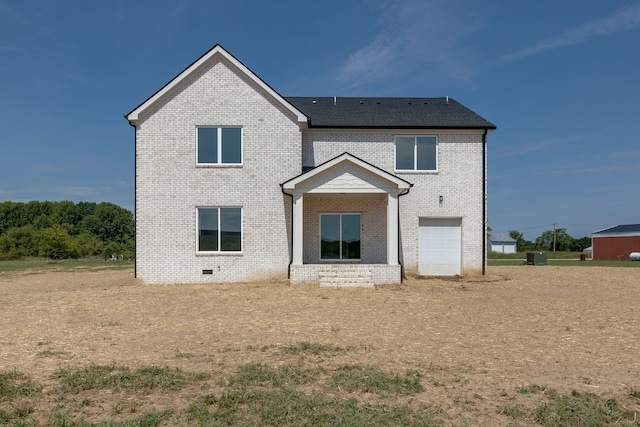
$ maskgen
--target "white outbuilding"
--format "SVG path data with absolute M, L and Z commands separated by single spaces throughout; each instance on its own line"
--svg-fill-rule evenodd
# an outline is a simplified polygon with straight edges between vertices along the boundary
M 516 240 L 506 234 L 496 234 L 490 236 L 488 240 L 489 243 L 488 248 L 490 252 L 495 252 L 499 253 L 512 254 L 516 253 Z

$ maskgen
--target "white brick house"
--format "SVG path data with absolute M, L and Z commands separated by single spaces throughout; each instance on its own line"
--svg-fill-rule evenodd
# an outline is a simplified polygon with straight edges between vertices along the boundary
M 283 97 L 219 45 L 215 46 L 125 117 L 135 129 L 136 183 L 136 277 L 147 283 L 239 282 L 290 278 L 291 284 L 314 283 L 329 285 L 356 283 L 368 285 L 400 282 L 402 275 L 451 275 L 484 272 L 486 260 L 486 136 L 495 126 L 450 98 L 341 98 Z

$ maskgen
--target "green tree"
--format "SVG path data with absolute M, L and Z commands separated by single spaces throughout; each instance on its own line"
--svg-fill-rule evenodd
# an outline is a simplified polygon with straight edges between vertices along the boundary
M 3 259 L 19 259 L 26 256 L 38 256 L 38 239 L 36 229 L 31 225 L 27 225 L 23 227 L 12 227 L 0 236 L 0 254 Z
M 78 209 L 74 203 L 70 201 L 61 201 L 56 204 L 54 208 L 53 217 L 53 223 L 59 225 L 73 233 L 77 230 L 77 224 L 81 221 L 81 217 Z
M 555 247 L 556 251 L 569 251 L 571 248 L 571 244 L 573 239 L 567 232 L 565 228 L 557 228 L 555 231 Z M 554 247 L 554 230 L 548 230 L 541 233 L 543 234 L 536 239 L 535 244 L 538 249 L 553 251 Z
M 53 227 L 42 230 L 41 232 L 38 246 L 39 250 L 39 256 L 55 259 L 73 258 L 77 257 L 77 252 L 75 249 L 73 240 L 66 230 L 65 230 L 59 225 L 54 225 Z
M 75 250 L 78 256 L 82 257 L 87 256 L 95 256 L 103 254 L 104 244 L 97 236 L 86 233 L 81 233 L 73 239 L 74 245 Z
M 508 235 L 516 241 L 516 251 L 519 252 L 524 250 L 525 248 L 525 242 L 526 242 L 524 238 L 523 233 L 516 230 L 509 230 Z
M 581 237 L 583 238 L 573 239 L 571 243 L 570 250 L 576 252 L 581 252 L 585 249 L 592 245 L 592 241 L 590 237 Z
M 125 243 L 131 240 L 135 235 L 135 223 L 132 215 L 130 211 L 108 202 L 103 202 L 98 205 L 95 210 L 93 215 L 97 218 L 99 225 L 98 229 L 94 231 L 101 239 L 106 244 L 113 242 L 121 243 Z

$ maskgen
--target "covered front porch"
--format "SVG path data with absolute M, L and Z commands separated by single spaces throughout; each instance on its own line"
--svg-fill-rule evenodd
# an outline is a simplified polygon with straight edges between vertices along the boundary
M 293 197 L 292 237 L 292 254 L 289 274 L 290 284 L 316 284 L 327 287 L 372 287 L 378 284 L 400 283 L 402 270 L 399 258 L 398 198 L 409 191 L 412 184 L 347 153 L 345 153 L 325 163 L 282 184 L 283 191 Z

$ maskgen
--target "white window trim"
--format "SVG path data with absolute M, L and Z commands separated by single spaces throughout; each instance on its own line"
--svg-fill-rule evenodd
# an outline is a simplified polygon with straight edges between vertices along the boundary
M 323 212 L 319 214 L 318 218 L 319 236 L 318 242 L 319 248 L 319 261 L 323 263 L 356 263 L 361 262 L 362 258 L 354 259 L 355 258 L 343 259 L 342 256 L 342 215 L 358 215 L 360 218 L 360 226 L 362 227 L 362 212 Z M 340 231 L 339 229 L 340 236 L 340 258 L 334 259 L 322 259 L 322 224 L 321 217 L 324 215 L 340 215 Z M 360 230 L 360 255 L 362 255 L 362 230 Z
M 196 225 L 195 230 L 195 241 L 196 255 L 215 255 L 232 256 L 243 255 L 245 246 L 244 237 L 244 208 L 240 206 L 196 206 L 195 213 L 195 221 Z M 220 250 L 216 251 L 199 251 L 199 209 L 218 209 L 218 248 L 221 248 L 220 217 L 219 210 L 222 208 L 240 208 L 241 234 L 241 251 L 224 251 Z
M 403 134 L 399 135 L 394 135 L 394 172 L 401 173 L 408 173 L 431 174 L 439 173 L 439 139 L 437 135 L 418 134 L 414 135 L 408 135 Z M 417 137 L 434 137 L 436 140 L 436 154 L 435 152 L 436 160 L 435 158 L 436 165 L 435 169 L 417 169 Z M 397 137 L 410 137 L 414 138 L 413 155 L 413 169 L 397 169 Z
M 196 147 L 195 155 L 196 167 L 238 167 L 243 166 L 244 156 L 244 128 L 241 126 L 226 126 L 204 125 L 197 125 L 195 129 Z M 217 129 L 217 155 L 218 163 L 201 163 L 198 161 L 199 145 L 198 128 L 213 128 Z M 241 163 L 222 163 L 222 128 L 239 128 L 241 132 L 240 151 Z

